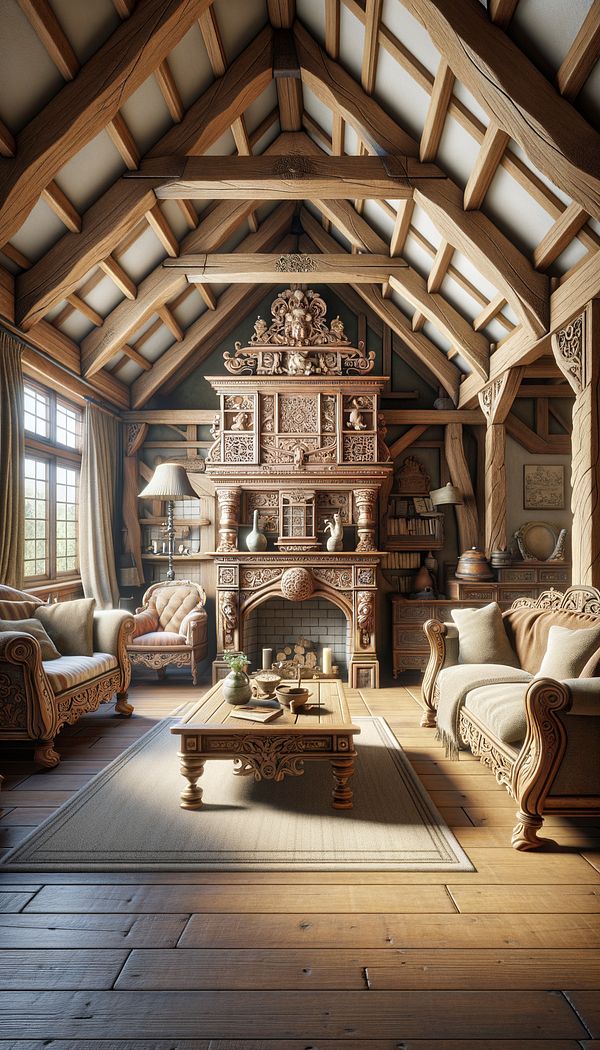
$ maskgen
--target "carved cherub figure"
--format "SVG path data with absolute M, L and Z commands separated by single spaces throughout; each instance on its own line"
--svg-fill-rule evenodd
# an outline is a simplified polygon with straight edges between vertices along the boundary
M 338 315 L 330 322 L 330 330 L 338 342 L 340 342 L 345 339 L 345 334 L 344 323 Z
M 360 410 L 360 402 L 357 398 L 353 398 L 351 402 L 352 409 L 349 416 L 349 427 L 357 431 L 366 429 L 367 424 Z

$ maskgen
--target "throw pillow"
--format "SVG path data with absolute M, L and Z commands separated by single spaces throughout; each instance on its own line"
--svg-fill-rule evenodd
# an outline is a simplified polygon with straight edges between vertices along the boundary
M 600 624 L 589 628 L 573 629 L 555 625 L 549 629 L 546 652 L 535 678 L 547 677 L 561 681 L 572 678 L 578 678 L 589 660 L 600 646 Z
M 35 601 L 20 601 L 4 600 L 0 599 L 0 619 L 7 620 L 20 620 L 32 618 L 39 603 Z
M 149 608 L 135 614 L 134 619 L 134 627 L 133 638 L 139 637 L 152 632 L 156 630 L 159 624 L 159 618 L 154 606 L 150 606 Z
M 458 662 L 462 664 L 497 664 L 506 666 L 519 667 L 518 659 L 510 644 L 504 625 L 500 607 L 494 602 L 480 608 L 454 609 L 451 613 L 452 618 L 458 629 L 459 637 L 459 653 Z
M 30 635 L 39 642 L 41 649 L 42 660 L 53 660 L 58 658 L 62 655 L 57 649 L 46 631 L 42 625 L 37 619 L 12 620 L 0 620 L 0 632 L 5 631 L 17 631 Z
M 95 598 L 86 598 L 66 601 L 50 605 L 43 605 L 36 609 L 35 616 L 44 626 L 59 651 L 64 655 L 93 656 L 93 617 Z

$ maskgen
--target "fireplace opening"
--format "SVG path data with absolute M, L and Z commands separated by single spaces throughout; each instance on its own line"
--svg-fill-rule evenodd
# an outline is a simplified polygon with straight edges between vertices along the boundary
M 349 654 L 351 646 L 351 625 L 342 611 L 337 605 L 324 598 L 312 598 L 299 602 L 276 597 L 269 599 L 246 613 L 244 628 L 244 648 L 249 658 L 252 670 L 260 668 L 262 663 L 262 648 L 273 649 L 273 661 L 277 660 L 277 653 L 288 646 L 292 647 L 302 639 L 307 639 L 314 644 L 318 667 L 322 667 L 322 653 L 324 646 L 332 649 L 332 663 L 339 667 L 339 678 L 348 681 Z

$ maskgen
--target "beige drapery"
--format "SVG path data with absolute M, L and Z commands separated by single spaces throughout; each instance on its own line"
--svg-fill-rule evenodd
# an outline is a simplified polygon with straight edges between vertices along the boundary
M 120 424 L 117 418 L 92 404 L 87 402 L 84 420 L 84 434 L 80 486 L 80 519 L 79 523 L 80 567 L 83 589 L 86 597 L 94 597 L 99 610 L 118 606 L 119 591 L 115 563 L 115 552 L 113 536 L 117 486 L 120 469 Z
M 6 332 L 0 330 L 0 583 L 19 589 L 23 588 L 25 511 L 24 502 L 24 414 L 23 381 L 21 367 L 21 345 Z

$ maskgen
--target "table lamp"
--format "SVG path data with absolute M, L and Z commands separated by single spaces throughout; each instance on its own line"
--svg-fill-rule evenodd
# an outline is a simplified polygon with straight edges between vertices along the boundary
M 185 467 L 179 464 L 167 462 L 158 465 L 155 469 L 153 476 L 146 487 L 139 494 L 139 498 L 167 501 L 167 548 L 168 558 L 167 581 L 175 580 L 173 565 L 174 541 L 175 531 L 173 522 L 174 500 L 198 498 L 197 494 L 191 486 Z

